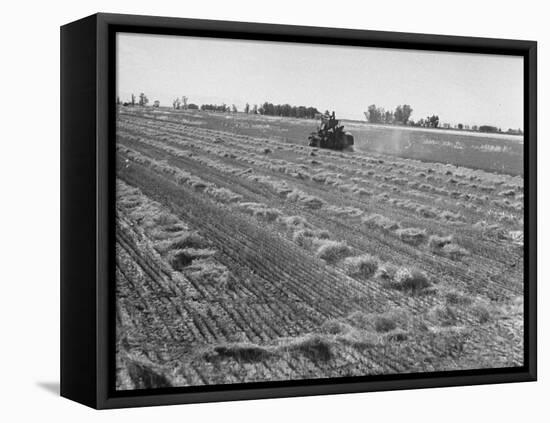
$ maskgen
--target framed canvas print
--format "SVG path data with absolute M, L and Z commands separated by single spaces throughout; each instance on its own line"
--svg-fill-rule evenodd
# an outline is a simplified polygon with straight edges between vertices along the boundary
M 61 27 L 61 395 L 96 408 L 104 408 L 526 381 L 536 380 L 536 42 L 105 14 L 97 14 Z

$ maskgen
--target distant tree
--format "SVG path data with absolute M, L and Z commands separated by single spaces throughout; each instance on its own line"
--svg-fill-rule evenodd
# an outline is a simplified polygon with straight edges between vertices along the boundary
M 268 115 L 272 115 L 276 114 L 273 112 L 275 111 L 274 106 L 273 104 L 268 102 L 264 102 L 262 106 L 261 105 L 261 110 L 264 112 L 261 114 Z
M 181 105 L 181 103 L 179 99 L 180 98 L 177 98 L 173 100 L 173 108 L 176 109 L 180 109 Z
M 119 105 L 121 104 L 121 101 L 119 96 L 117 96 L 116 99 L 116 104 Z
M 378 123 L 380 122 L 379 109 L 378 110 L 376 106 L 377 105 L 373 104 L 369 106 L 368 105 L 368 110 L 367 112 L 368 116 L 367 120 L 371 123 Z
M 185 110 L 187 109 L 188 99 L 188 97 L 186 96 L 182 96 L 181 99 L 182 108 Z
M 131 96 L 131 100 L 130 103 L 133 107 L 136 103 L 136 98 L 134 94 L 132 92 Z
M 377 108 L 375 115 L 376 115 L 376 121 L 380 123 L 385 123 L 385 120 L 386 112 L 384 108 L 380 107 L 381 108 Z
M 498 132 L 498 128 L 494 126 L 488 125 L 483 125 L 479 126 L 479 131 L 482 132 L 486 132 L 491 133 Z
M 263 115 L 289 117 L 303 118 L 312 119 L 319 115 L 320 113 L 318 109 L 314 107 L 310 106 L 292 106 L 289 104 L 275 104 L 268 102 L 264 102 L 258 109 L 255 104 L 253 109 L 253 113 L 259 113 Z
M 413 111 L 410 105 L 405 104 L 403 105 L 398 105 L 395 110 L 394 115 L 394 119 L 395 123 L 399 123 L 405 125 L 406 125 Z
M 523 132 L 519 127 L 518 129 L 508 128 L 508 131 L 507 129 L 506 133 L 516 135 L 522 135 L 523 133 Z
M 374 104 L 373 104 L 368 107 L 368 111 L 364 113 L 368 121 L 372 123 L 381 123 L 392 124 L 397 122 L 401 123 L 406 122 L 404 119 L 403 107 L 399 106 L 393 111 L 386 111 L 384 108 L 378 107 Z
M 433 116 L 428 116 L 426 119 L 427 124 L 426 126 L 433 128 L 437 128 L 439 125 L 439 116 L 435 115 L 431 115 Z
M 258 105 L 256 104 L 255 103 L 252 109 L 252 113 L 254 114 L 258 114 L 259 110 L 258 112 Z
M 248 114 L 249 114 L 250 110 L 250 106 L 249 103 L 246 103 L 244 110 L 245 113 Z
M 199 106 L 193 103 L 189 103 L 191 104 L 188 104 L 187 108 L 190 110 L 198 110 L 199 108 Z
M 395 120 L 395 122 L 400 123 L 404 122 L 403 121 L 403 110 L 401 105 L 398 105 L 395 110 L 394 114 Z
M 289 104 L 285 104 L 277 106 L 279 110 L 278 111 L 278 115 L 282 116 L 291 117 L 295 117 L 295 112 L 293 107 Z M 307 110 L 306 113 L 307 115 Z
M 459 130 L 463 130 L 464 129 L 464 125 L 461 123 L 460 122 L 457 126 Z
M 139 105 L 141 106 L 145 106 L 147 105 L 149 101 L 145 94 L 144 93 L 140 93 L 139 98 Z
M 307 117 L 310 119 L 315 119 L 320 113 L 318 109 L 314 107 L 308 107 L 307 112 Z
M 238 111 L 238 110 L 235 104 L 232 104 L 232 111 L 233 113 L 237 113 Z
M 224 103 L 220 105 L 212 104 L 205 104 L 201 105 L 200 109 L 204 111 L 225 112 L 230 112 L 231 108 Z
M 402 123 L 406 125 L 410 118 L 410 117 L 412 114 L 413 110 L 411 106 L 407 104 L 404 104 L 402 107 Z

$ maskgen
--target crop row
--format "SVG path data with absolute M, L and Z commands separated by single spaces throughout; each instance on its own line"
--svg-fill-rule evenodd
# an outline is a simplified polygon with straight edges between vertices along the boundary
M 456 249 L 455 247 L 449 247 L 444 250 L 449 252 L 449 256 L 453 257 L 457 257 L 461 255 L 464 251 L 460 249 Z M 338 214 L 343 211 L 345 212 L 350 211 L 350 208 L 343 208 L 334 207 L 326 209 L 330 212 L 335 212 L 333 213 Z M 283 196 L 289 193 L 293 191 L 288 189 L 283 184 L 282 188 L 284 191 Z M 398 234 L 400 238 L 398 239 L 407 239 L 407 230 L 401 235 Z M 246 172 L 241 174 L 247 176 L 254 178 L 254 175 L 249 173 L 250 172 Z M 268 179 L 262 178 L 263 183 L 270 180 Z M 404 227 L 403 229 L 408 229 L 408 227 Z M 479 277 L 487 277 L 481 275 Z M 197 158 L 194 155 L 193 158 Z M 296 196 L 295 198 L 301 198 Z M 358 209 L 354 210 L 357 212 Z M 355 211 L 351 209 L 352 212 Z
M 361 195 L 371 195 L 373 190 L 383 191 L 379 197 L 383 199 L 391 192 L 396 193 L 401 192 L 404 184 L 407 190 L 401 194 L 409 196 L 416 191 L 432 194 L 448 196 L 451 201 L 447 204 L 454 207 L 460 205 L 467 212 L 476 212 L 486 218 L 487 214 L 475 206 L 476 201 L 481 207 L 491 203 L 496 209 L 509 207 L 510 212 L 522 211 L 522 201 L 511 202 L 508 198 L 496 197 L 491 200 L 488 196 L 436 187 L 424 182 L 419 182 L 402 177 L 398 178 L 386 174 L 386 169 L 378 169 L 374 167 L 368 170 L 358 169 L 354 171 L 355 167 L 346 162 L 340 169 L 340 173 L 323 171 L 320 167 L 314 175 L 307 171 L 308 167 L 303 163 L 293 164 L 287 160 L 273 159 L 266 159 L 270 154 L 247 151 L 246 146 L 238 145 L 236 140 L 230 141 L 226 138 L 204 139 L 197 140 L 189 138 L 192 134 L 185 135 L 180 133 L 169 136 L 162 136 L 157 140 L 165 145 L 167 142 L 180 144 L 189 148 L 200 149 L 208 153 L 254 164 L 287 173 L 299 179 L 307 178 L 332 186 L 345 192 L 349 192 Z M 508 219 L 506 212 L 495 212 L 488 215 L 500 221 L 517 223 L 522 217 L 514 216 Z M 441 211 L 433 207 L 427 211 L 429 215 L 453 216 L 450 212 Z M 317 160 L 309 160 L 318 167 L 323 165 Z M 377 162 L 382 160 L 372 160 L 378 163 L 372 166 L 385 166 Z M 369 186 L 365 186 L 369 178 L 373 180 Z M 154 131 L 150 129 L 150 136 L 154 136 Z M 433 175 L 426 175 L 427 179 L 433 178 Z M 330 168 L 334 168 L 334 164 L 329 164 Z M 320 154 L 313 151 L 310 154 Z M 231 149 L 240 149 L 232 152 Z M 350 175 L 341 172 L 346 172 Z
M 327 242 L 327 243 L 322 245 L 327 247 L 337 247 L 336 251 L 340 251 L 340 250 L 342 246 L 337 244 L 336 242 L 337 245 L 332 244 Z M 324 295 L 332 296 L 334 298 L 338 298 L 336 297 L 334 292 L 332 293 L 328 292 Z M 375 291 L 376 285 L 369 287 L 372 291 Z M 327 250 L 327 248 L 323 249 L 320 249 L 321 253 Z M 402 280 L 407 281 L 407 277 Z M 328 248 L 329 253 L 332 249 Z M 406 286 L 408 282 L 404 282 Z M 399 277 L 398 279 L 398 286 L 399 284 Z M 330 257 L 330 256 L 331 255 L 328 256 L 326 257 Z M 322 235 L 321 238 L 323 238 Z M 330 258 L 329 258 L 329 262 L 330 260 Z M 378 283 L 378 281 L 375 282 Z M 304 289 L 304 287 L 301 288 Z
M 401 159 L 372 155 L 356 152 L 352 155 L 322 150 L 307 149 L 302 146 L 279 142 L 271 139 L 259 139 L 200 128 L 192 128 L 174 124 L 166 126 L 162 125 L 162 133 L 167 134 L 158 139 L 166 141 L 178 137 L 183 133 L 202 143 L 215 143 L 245 151 L 263 154 L 269 151 L 268 145 L 278 150 L 292 150 L 300 163 L 312 162 L 310 155 L 316 156 L 320 159 L 328 157 L 333 168 L 345 171 L 351 168 L 359 170 L 363 169 L 367 166 L 371 167 L 388 180 L 395 179 L 399 184 L 405 175 L 408 183 L 414 179 L 432 181 L 457 187 L 466 187 L 488 193 L 494 193 L 504 197 L 522 196 L 523 182 L 522 177 L 510 177 L 506 175 L 498 175 L 477 170 L 433 163 L 424 163 L 407 159 Z M 153 120 L 143 124 L 141 131 L 145 133 L 149 130 L 156 134 L 160 128 Z M 123 127 L 129 128 L 140 123 L 134 121 Z M 498 191 L 499 186 L 503 191 Z

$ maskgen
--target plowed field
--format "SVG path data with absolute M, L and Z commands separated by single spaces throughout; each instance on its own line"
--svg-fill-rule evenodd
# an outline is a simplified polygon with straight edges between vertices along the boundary
M 117 118 L 117 234 L 116 293 L 117 315 L 117 390 L 178 386 L 186 386 L 520 366 L 523 361 L 523 177 L 367 152 L 344 153 L 314 149 L 274 137 L 249 135 L 174 112 L 157 115 L 134 108 L 122 108 Z

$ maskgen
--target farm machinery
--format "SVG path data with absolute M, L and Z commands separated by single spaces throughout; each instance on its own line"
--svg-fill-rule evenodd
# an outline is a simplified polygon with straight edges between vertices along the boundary
M 310 147 L 316 147 L 337 150 L 353 150 L 354 140 L 352 133 L 344 131 L 344 126 L 339 124 L 339 120 L 335 119 L 335 114 L 333 111 L 331 115 L 325 114 L 321 116 L 321 124 L 316 132 L 312 132 L 308 138 Z

